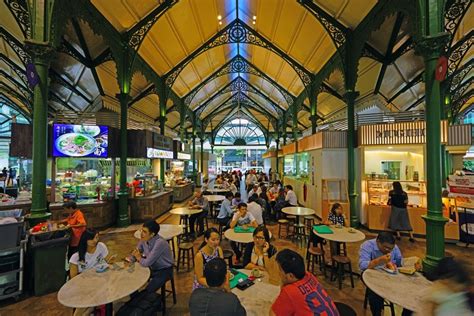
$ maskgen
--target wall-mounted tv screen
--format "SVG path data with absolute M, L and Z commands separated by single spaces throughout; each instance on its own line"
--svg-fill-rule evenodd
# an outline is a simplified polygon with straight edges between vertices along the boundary
M 108 157 L 108 126 L 102 126 L 74 125 L 64 124 L 53 124 L 53 157 Z

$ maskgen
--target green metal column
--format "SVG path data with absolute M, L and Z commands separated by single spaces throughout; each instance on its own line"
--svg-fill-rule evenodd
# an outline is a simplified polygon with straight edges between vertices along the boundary
M 203 147 L 204 143 L 204 139 L 201 138 L 200 141 L 201 146 L 200 151 L 200 164 L 201 174 L 205 173 L 204 172 L 204 151 Z
M 193 176 L 193 180 L 196 184 L 197 175 L 196 170 L 196 136 L 193 130 L 192 141 L 192 150 L 193 168 L 193 173 L 192 171 Z
M 442 174 L 441 179 L 441 185 L 442 187 L 446 187 L 446 179 L 448 175 L 447 173 L 446 156 L 447 150 L 446 152 L 446 147 L 445 145 L 441 145 L 441 170 Z
M 166 160 L 164 159 L 160 159 L 160 178 L 163 182 L 164 180 L 165 172 L 165 168 Z M 165 135 L 165 126 L 166 118 L 165 116 L 161 116 L 159 117 L 160 123 L 160 133 L 161 135 Z
M 32 41 L 27 41 L 26 44 L 27 49 L 32 56 L 35 67 L 39 77 L 39 83 L 34 87 L 33 103 L 33 163 L 32 186 L 32 202 L 30 219 L 32 223 L 41 221 L 49 217 L 52 213 L 47 213 L 46 184 L 47 167 L 48 127 L 47 117 L 48 109 L 48 100 L 49 82 L 48 73 L 50 65 L 50 61 L 53 55 L 53 48 L 43 43 L 36 43 Z
M 278 158 L 279 145 L 280 141 L 278 137 L 275 141 L 276 143 L 276 173 L 279 174 L 279 156 Z
M 347 91 L 344 96 L 347 103 L 347 119 L 348 123 L 347 140 L 347 149 L 348 171 L 348 190 L 350 206 L 350 223 L 352 227 L 359 226 L 359 218 L 357 214 L 357 202 L 356 200 L 358 195 L 356 189 L 356 179 L 355 156 L 356 142 L 355 144 L 356 135 L 355 122 L 354 117 L 354 113 L 355 101 L 359 93 L 355 91 Z
M 449 33 L 443 33 L 444 29 L 444 1 L 438 0 L 419 0 L 420 28 L 420 33 L 423 37 L 418 42 L 416 48 L 417 53 L 423 56 L 425 66 L 425 70 L 426 130 L 427 139 L 426 146 L 427 176 L 427 198 L 428 210 L 427 215 L 422 217 L 426 223 L 426 257 L 423 261 L 424 270 L 428 272 L 433 271 L 437 264 L 445 255 L 445 248 L 444 227 L 447 219 L 443 217 L 442 210 L 441 187 L 442 182 L 441 165 L 441 129 L 440 124 L 442 115 L 441 113 L 444 102 L 441 97 L 440 82 L 435 80 L 435 73 L 437 61 L 444 51 L 444 47 L 448 43 L 449 37 Z
M 128 213 L 128 196 L 129 194 L 127 184 L 127 158 L 128 154 L 127 143 L 127 132 L 128 110 L 128 105 L 130 98 L 129 92 L 122 92 L 116 95 L 120 103 L 120 107 L 121 111 L 120 116 L 121 121 L 120 122 L 120 177 L 118 197 L 119 197 L 119 205 L 117 222 L 117 226 L 120 227 L 128 226 L 130 223 L 130 219 Z

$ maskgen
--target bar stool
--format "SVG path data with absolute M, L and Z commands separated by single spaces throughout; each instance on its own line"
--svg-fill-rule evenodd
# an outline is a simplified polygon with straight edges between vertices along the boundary
M 288 220 L 286 219 L 279 219 L 278 222 L 278 238 L 281 239 L 281 230 L 283 226 L 285 229 L 285 239 L 288 235 L 289 231 L 289 226 L 290 224 Z
M 180 265 L 182 263 L 184 269 L 185 262 L 187 265 L 188 271 L 190 271 L 191 264 L 191 262 L 194 268 L 194 251 L 193 244 L 189 242 L 183 242 L 185 243 L 180 243 L 178 247 L 178 256 L 177 267 L 177 271 L 179 271 Z
M 232 268 L 233 266 L 232 258 L 234 254 L 233 251 L 225 249 L 224 248 L 223 253 L 224 260 L 227 260 L 228 262 L 229 268 Z
M 320 244 L 316 247 L 311 245 L 311 239 L 310 241 L 308 237 L 307 248 L 306 258 L 307 262 L 307 269 L 313 273 L 314 275 L 314 267 L 315 263 L 320 265 L 320 272 L 321 270 L 326 278 L 326 272 L 325 253 L 324 248 L 322 243 L 318 243 Z
M 172 238 L 167 240 L 167 241 L 170 246 L 172 250 L 173 256 L 174 258 L 176 255 L 176 251 L 175 246 L 174 237 Z
M 176 296 L 176 292 L 174 280 L 174 276 L 172 276 L 171 279 L 167 280 L 163 286 L 161 288 L 161 293 L 162 311 L 162 315 L 165 315 L 166 311 L 166 298 L 170 295 L 172 295 L 173 299 L 173 304 L 176 304 L 177 302 Z M 166 287 L 166 285 L 169 280 L 171 283 L 171 290 L 167 290 Z
M 346 264 L 348 266 L 348 270 L 350 277 L 351 283 L 351 287 L 354 288 L 354 283 L 352 271 L 351 261 L 347 256 L 335 255 L 333 256 L 332 257 L 332 262 L 333 268 L 331 272 L 331 281 L 334 280 L 333 278 L 337 272 L 336 278 L 337 277 L 339 285 L 339 289 L 343 288 L 342 287 L 342 281 L 344 277 L 344 268 Z
M 309 232 L 311 231 L 315 221 L 315 217 L 313 216 L 305 216 L 304 219 L 304 223 L 305 227 L 308 231 L 308 233 L 305 232 L 305 235 L 309 236 L 310 235 Z

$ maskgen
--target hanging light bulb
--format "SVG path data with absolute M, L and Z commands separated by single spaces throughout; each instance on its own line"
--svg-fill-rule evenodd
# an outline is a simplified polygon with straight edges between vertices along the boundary
M 217 18 L 219 21 L 222 20 L 222 16 L 220 15 L 218 15 Z
M 219 25 L 222 25 L 222 21 L 219 21 Z
M 254 15 L 253 18 L 254 22 L 257 18 L 256 15 Z

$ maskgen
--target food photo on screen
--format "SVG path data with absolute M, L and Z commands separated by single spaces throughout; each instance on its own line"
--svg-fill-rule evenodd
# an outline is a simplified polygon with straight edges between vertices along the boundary
M 91 126 L 81 125 L 59 124 L 53 124 L 53 156 L 58 157 L 100 157 L 104 158 L 108 156 L 108 126 Z

